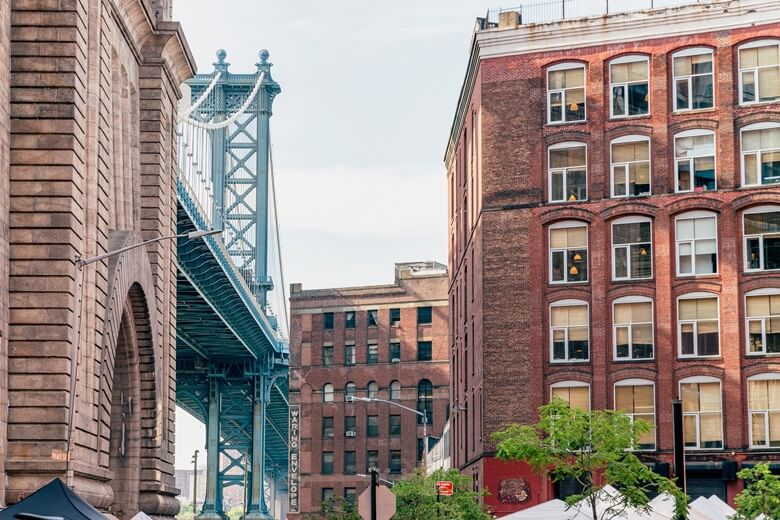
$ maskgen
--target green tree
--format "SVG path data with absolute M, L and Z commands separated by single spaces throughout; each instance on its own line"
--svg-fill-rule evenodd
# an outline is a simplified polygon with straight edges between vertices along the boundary
M 743 469 L 736 475 L 745 481 L 745 489 L 735 497 L 738 513 L 733 518 L 741 520 L 752 520 L 763 514 L 767 518 L 780 518 L 780 477 L 772 474 L 768 464 L 761 463 L 752 468 Z
M 319 513 L 311 513 L 304 516 L 305 520 L 362 520 L 357 511 L 357 506 L 355 502 L 346 499 L 340 496 L 334 496 L 322 502 Z
M 243 506 L 235 506 L 228 510 L 226 513 L 228 520 L 239 520 L 243 517 L 244 511 Z
M 493 518 L 483 510 L 479 500 L 480 494 L 472 490 L 472 483 L 471 478 L 455 470 L 438 470 L 429 476 L 425 476 L 421 471 L 417 471 L 412 475 L 397 482 L 393 485 L 392 490 L 396 497 L 396 513 L 393 520 L 445 519 L 450 520 L 488 520 Z M 454 492 L 452 496 L 441 496 L 438 504 L 435 483 L 440 480 L 453 482 Z
M 177 520 L 193 520 L 194 516 L 193 510 L 193 506 L 191 502 L 180 501 L 180 510 L 176 517 Z
M 500 459 L 525 461 L 536 473 L 555 482 L 573 478 L 582 486 L 582 492 L 567 498 L 566 502 L 571 505 L 582 500 L 589 506 L 593 520 L 610 520 L 631 507 L 648 512 L 648 491 L 668 492 L 675 498 L 677 515 L 684 518 L 687 511 L 687 496 L 673 481 L 657 474 L 644 464 L 631 449 L 636 446 L 635 439 L 654 429 L 649 423 L 639 420 L 632 422 L 630 418 L 620 412 L 608 410 L 586 411 L 571 407 L 563 400 L 557 398 L 539 409 L 540 419 L 537 424 L 521 425 L 514 424 L 494 434 L 494 439 L 498 444 L 497 455 Z M 622 498 L 607 501 L 606 507 L 597 510 L 598 493 L 609 483 L 620 490 Z

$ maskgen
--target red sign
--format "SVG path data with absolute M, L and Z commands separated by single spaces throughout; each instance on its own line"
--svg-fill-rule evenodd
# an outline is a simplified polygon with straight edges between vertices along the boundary
M 453 481 L 436 481 L 436 485 L 439 495 L 452 496 L 453 494 Z

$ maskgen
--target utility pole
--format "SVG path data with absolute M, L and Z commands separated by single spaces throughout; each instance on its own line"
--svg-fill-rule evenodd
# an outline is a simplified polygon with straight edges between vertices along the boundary
M 377 520 L 377 494 L 378 478 L 378 474 L 376 468 L 371 468 L 371 520 Z
M 192 502 L 193 506 L 193 515 L 197 517 L 197 489 L 198 491 L 197 483 L 198 467 L 197 463 L 199 450 L 195 450 L 195 451 L 192 457 L 193 467 L 194 465 L 193 478 L 193 498 Z
M 686 489 L 686 483 L 684 445 L 683 412 L 681 400 L 676 399 L 672 401 L 673 407 L 673 430 L 674 466 L 674 476 L 676 479 L 676 483 L 685 493 Z

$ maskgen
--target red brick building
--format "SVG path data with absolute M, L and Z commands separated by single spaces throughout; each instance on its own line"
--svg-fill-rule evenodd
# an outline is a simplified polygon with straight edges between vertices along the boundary
M 394 284 L 333 289 L 303 290 L 299 283 L 291 286 L 290 411 L 300 410 L 299 434 L 291 427 L 293 449 L 299 461 L 299 472 L 290 476 L 291 518 L 301 518 L 294 511 L 297 497 L 299 513 L 317 512 L 323 500 L 331 496 L 352 497 L 361 493 L 371 481 L 365 477 L 370 467 L 376 467 L 383 479 L 396 480 L 413 471 L 422 458 L 424 431 L 422 417 L 385 402 L 348 402 L 348 396 L 381 399 L 426 413 L 428 435 L 439 437 L 449 416 L 449 392 L 447 271 L 444 265 L 434 262 L 396 264 Z
M 495 459 L 491 434 L 511 422 L 535 422 L 538 407 L 557 394 L 576 406 L 621 410 L 656 424 L 655 433 L 640 440 L 641 456 L 660 472 L 667 472 L 672 459 L 672 399 L 683 399 L 689 494 L 717 494 L 731 501 L 739 489 L 733 472 L 758 460 L 780 460 L 780 189 L 780 46 L 780 5 L 771 0 L 738 0 L 526 25 L 518 12 L 502 12 L 496 23 L 479 20 L 447 152 L 450 210 L 450 316 L 453 464 L 490 492 L 485 503 L 501 514 L 568 493 L 566 485 L 554 487 L 537 479 L 522 463 L 506 464 Z

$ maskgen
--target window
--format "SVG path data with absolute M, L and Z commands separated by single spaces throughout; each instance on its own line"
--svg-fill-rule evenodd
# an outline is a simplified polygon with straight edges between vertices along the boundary
M 355 328 L 356 319 L 356 315 L 355 311 L 348 311 L 346 312 L 345 313 L 345 328 Z
M 745 271 L 773 270 L 780 269 L 780 206 L 763 206 L 750 209 L 744 213 L 743 232 L 745 244 Z
M 639 136 L 625 136 L 612 141 L 611 146 L 612 197 L 623 197 L 647 195 L 651 194 L 650 147 L 650 142 L 647 137 Z
M 708 293 L 695 293 L 678 299 L 679 357 L 710 356 L 719 356 L 719 325 L 718 298 Z
M 390 325 L 392 326 L 396 326 L 400 325 L 401 317 L 400 308 L 391 308 L 390 311 Z
M 378 416 L 374 415 L 367 415 L 367 437 L 378 437 L 379 427 Z
M 780 99 L 780 43 L 776 40 L 759 40 L 741 46 L 739 52 L 740 82 L 740 98 L 742 104 L 773 101 Z
M 418 415 L 418 424 L 423 424 L 423 419 L 427 420 L 427 425 L 430 426 L 433 424 L 433 385 L 429 380 L 424 379 L 419 382 L 417 390 L 417 411 L 425 414 L 425 417 Z
M 372 469 L 377 470 L 379 469 L 379 460 L 378 451 L 374 450 L 368 450 L 366 458 L 366 466 L 367 472 L 370 472 Z
M 764 289 L 749 292 L 746 296 L 746 322 L 748 354 L 775 354 L 780 353 L 780 290 Z
M 575 381 L 565 381 L 551 385 L 551 400 L 558 398 L 566 402 L 570 407 L 586 411 L 590 411 L 590 385 L 586 383 Z
M 322 488 L 321 491 L 321 500 L 323 503 L 332 500 L 334 495 L 334 491 L 333 488 Z
M 378 353 L 379 349 L 377 344 L 369 344 L 367 347 L 367 364 L 374 364 L 378 363 L 379 358 Z
M 616 383 L 614 389 L 615 395 L 614 399 L 615 409 L 622 412 L 630 418 L 632 423 L 637 420 L 643 420 L 655 427 L 655 421 L 654 382 L 639 379 L 628 379 Z M 655 450 L 655 429 L 640 436 L 634 440 L 637 450 Z
M 588 225 L 575 221 L 566 221 L 551 225 L 549 232 L 550 283 L 563 283 L 584 282 L 588 280 Z
M 344 475 L 352 475 L 356 474 L 356 451 L 344 451 Z
M 374 309 L 372 310 L 368 310 L 367 313 L 367 327 L 377 327 L 378 321 L 378 310 Z
M 716 189 L 715 146 L 715 136 L 713 132 L 705 130 L 692 130 L 676 134 L 675 141 L 676 192 L 708 191 Z
M 549 202 L 579 201 L 587 199 L 587 183 L 586 146 L 578 142 L 565 142 L 549 146 L 548 166 L 548 196 Z
M 357 502 L 357 497 L 356 488 L 344 488 L 344 498 L 346 502 L 354 507 Z
M 356 426 L 356 416 L 348 415 L 344 415 L 344 426 L 345 436 L 350 437 L 355 436 L 357 431 Z M 352 432 L 351 434 L 348 432 Z
M 750 426 L 750 447 L 755 448 L 780 447 L 780 374 L 765 373 L 748 378 L 748 403 Z
M 417 361 L 428 361 L 432 360 L 432 341 L 418 341 L 418 348 Z
M 323 402 L 333 402 L 334 400 L 334 389 L 333 385 L 328 383 L 323 386 Z
M 402 469 L 401 454 L 401 450 L 390 450 L 390 473 L 401 473 Z
M 701 376 L 680 381 L 680 393 L 683 405 L 683 422 L 685 445 L 686 449 L 719 449 L 723 447 L 721 394 L 720 381 L 712 377 Z
M 616 360 L 630 360 L 653 359 L 654 355 L 653 349 L 654 345 L 653 330 L 653 304 L 649 299 L 641 297 L 625 297 L 614 301 L 613 308 L 613 323 L 614 355 Z
M 705 212 L 692 212 L 676 218 L 677 262 L 677 272 L 678 276 L 700 275 L 717 273 L 717 222 L 714 214 Z
M 323 314 L 323 328 L 326 330 L 332 330 L 334 327 L 334 315 L 332 312 L 328 312 Z
M 649 113 L 649 67 L 648 58 L 641 56 L 625 56 L 612 61 L 610 65 L 611 111 L 611 117 L 639 116 Z
M 367 397 L 370 398 L 378 398 L 379 388 L 378 384 L 374 381 L 370 381 L 368 385 L 367 390 Z
M 321 474 L 333 474 L 333 452 L 322 452 L 321 463 Z
M 432 323 L 432 307 L 418 307 L 417 312 L 418 324 L 428 324 Z
M 334 362 L 334 353 L 333 346 L 327 345 L 323 347 L 322 356 L 322 362 L 323 366 L 332 366 Z
M 615 221 L 612 226 L 612 250 L 613 280 L 647 279 L 652 277 L 652 228 L 650 219 L 643 217 L 625 217 Z
M 768 185 L 780 182 L 780 123 L 759 123 L 742 128 L 741 137 L 743 177 L 743 186 Z
M 397 437 L 401 435 L 401 415 L 389 415 L 389 435 L 392 437 Z
M 392 381 L 389 388 L 389 394 L 390 400 L 397 401 L 401 400 L 401 386 L 400 382 L 396 381 Z
M 401 358 L 401 349 L 400 342 L 390 342 L 390 362 L 400 362 Z
M 322 438 L 334 438 L 334 417 L 322 417 Z
M 548 123 L 581 121 L 585 121 L 585 67 L 580 64 L 567 63 L 553 66 L 548 69 L 547 78 L 548 100 Z
M 587 361 L 589 357 L 589 320 L 587 303 L 575 300 L 565 300 L 552 304 L 550 310 L 550 318 L 551 328 L 550 332 L 551 350 L 551 357 L 553 362 L 570 361 Z
M 714 104 L 713 95 L 713 51 L 706 48 L 690 48 L 673 54 L 674 87 L 675 97 L 675 111 L 679 111 L 712 108 Z
M 355 365 L 356 361 L 356 353 L 354 344 L 345 344 L 344 364 L 348 366 Z
M 416 459 L 419 464 L 423 461 L 424 451 L 424 442 L 422 438 L 418 438 L 417 441 L 417 455 Z
M 345 385 L 345 401 L 349 401 L 351 397 L 355 397 L 357 394 L 357 387 L 355 383 L 350 382 Z

